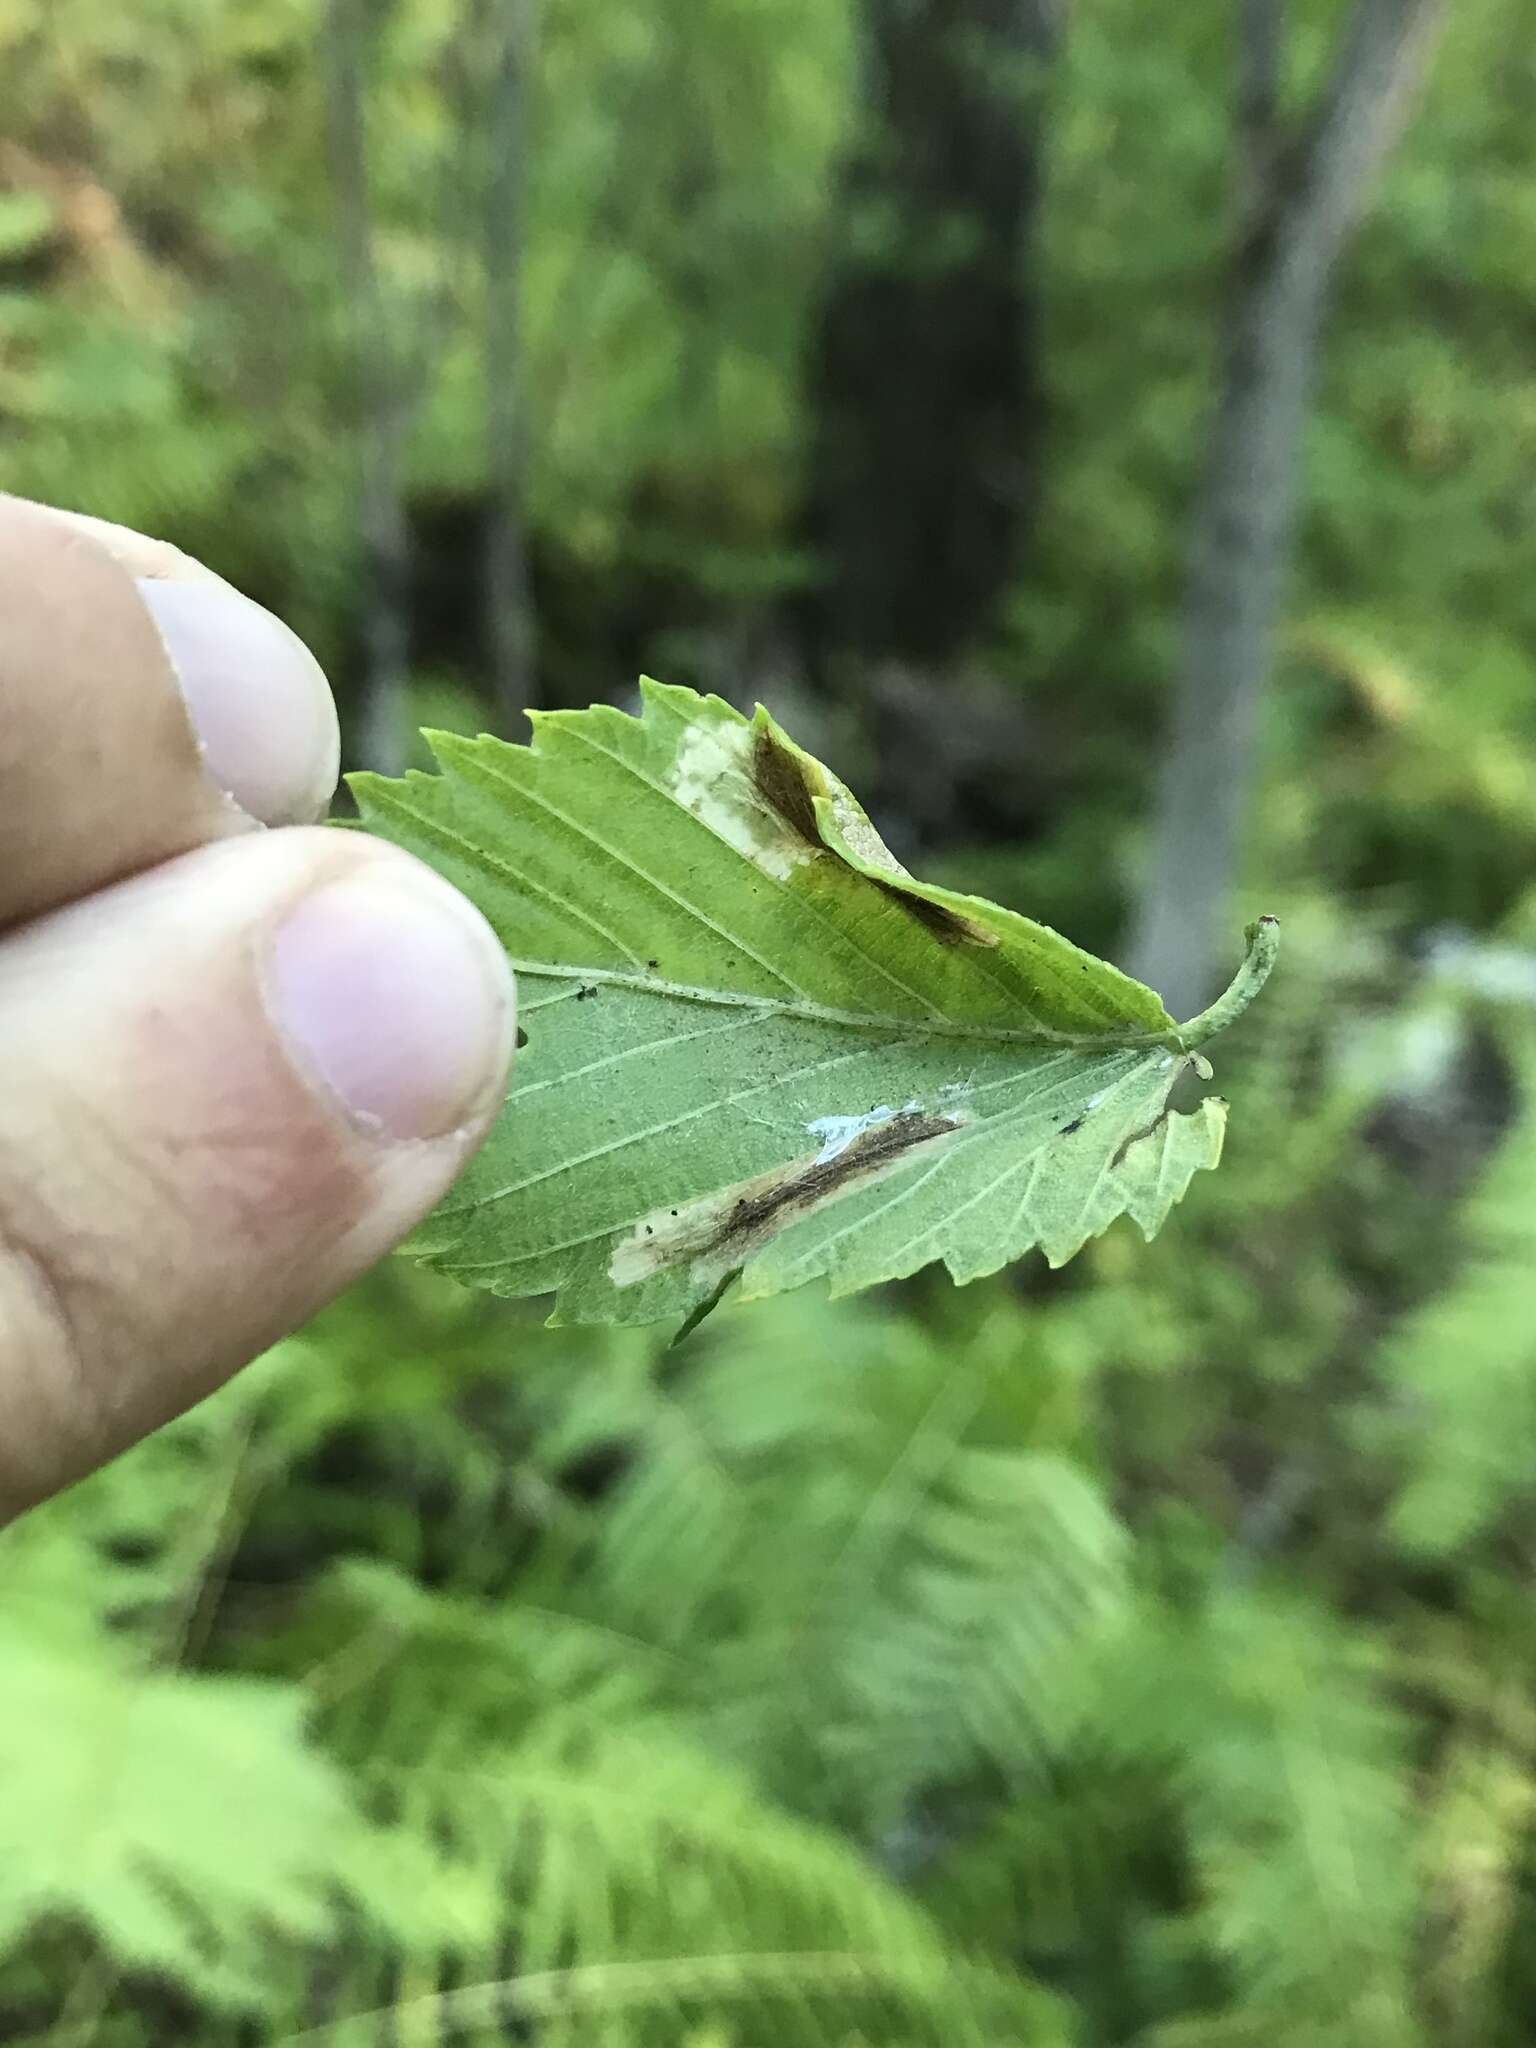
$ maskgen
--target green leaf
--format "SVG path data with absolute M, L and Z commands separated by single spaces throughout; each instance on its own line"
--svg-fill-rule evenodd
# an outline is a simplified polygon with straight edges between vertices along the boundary
M 434 1265 L 508 1296 L 557 1291 L 556 1320 L 642 1322 L 695 1311 L 737 1274 L 749 1299 L 825 1277 L 839 1293 L 910 1273 L 937 1258 L 963 1283 L 1035 1247 L 1057 1266 L 1124 1212 L 1151 1237 L 1198 1169 L 1218 1163 L 1226 1107 L 1211 1097 L 1187 1115 L 1168 1110 L 1171 1087 L 1188 1067 L 1210 1074 L 1195 1048 L 1245 1007 L 1269 970 L 1278 936 L 1272 919 L 1252 927 L 1246 967 L 1218 1005 L 1181 1030 L 1152 992 L 1040 925 L 983 900 L 917 882 L 892 858 L 850 792 L 760 710 L 750 721 L 717 699 L 646 681 L 639 718 L 608 708 L 535 715 L 532 746 L 428 735 L 443 774 L 352 778 L 364 822 L 433 864 L 484 910 L 518 970 L 527 1043 L 494 1134 L 416 1245 Z

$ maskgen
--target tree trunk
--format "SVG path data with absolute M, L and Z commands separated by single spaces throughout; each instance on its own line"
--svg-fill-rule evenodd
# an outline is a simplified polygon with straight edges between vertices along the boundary
M 403 770 L 408 740 L 410 536 L 405 497 L 405 456 L 412 414 L 396 336 L 378 277 L 368 164 L 366 58 L 370 24 L 363 0 L 329 0 L 324 25 L 331 170 L 338 247 L 360 411 L 358 427 L 358 526 L 361 556 L 363 677 L 353 756 L 364 765 L 391 774 Z
M 1298 449 L 1312 389 L 1318 346 L 1337 258 L 1402 119 L 1405 101 L 1427 55 L 1443 0 L 1356 0 L 1331 78 L 1306 119 L 1293 128 L 1281 122 L 1277 103 L 1283 0 L 1242 0 L 1238 187 L 1242 210 L 1204 479 L 1194 514 L 1183 636 L 1183 663 L 1157 789 L 1146 881 L 1128 950 L 1129 969 L 1160 991 L 1176 1014 L 1193 1014 L 1209 998 L 1217 973 L 1244 820 L 1255 783 L 1258 732 L 1272 639 L 1296 522 Z
M 846 242 L 824 304 L 809 380 L 814 427 L 805 524 L 821 573 L 806 610 L 806 637 L 817 663 L 892 657 L 931 667 L 950 662 L 985 632 L 1017 564 L 1033 479 L 1040 411 L 1028 249 L 1039 197 L 1043 84 L 1058 38 L 1058 0 L 865 0 L 867 132 L 845 178 Z
M 485 355 L 489 510 L 485 558 L 486 621 L 493 697 L 503 732 L 510 731 L 519 715 L 536 703 L 535 615 L 527 561 L 525 512 L 526 438 L 521 311 L 528 57 L 531 43 L 531 0 L 504 0 L 488 129 L 488 166 L 485 191 L 486 338 Z

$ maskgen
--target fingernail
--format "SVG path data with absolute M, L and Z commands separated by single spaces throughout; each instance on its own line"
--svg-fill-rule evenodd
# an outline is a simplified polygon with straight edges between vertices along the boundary
M 302 641 L 270 612 L 218 584 L 140 578 L 137 587 L 154 620 L 180 686 L 211 780 L 251 817 L 269 826 L 310 822 L 324 814 L 335 786 L 340 761 L 335 707 L 324 674 Z
M 331 1095 L 353 1122 L 371 1134 L 402 1140 L 434 1138 L 465 1126 L 499 1099 L 516 1027 L 512 972 L 490 927 L 464 898 L 428 874 L 406 873 L 396 881 L 375 873 L 326 882 L 294 907 L 273 934 L 266 978 L 268 1006 L 299 1068 Z

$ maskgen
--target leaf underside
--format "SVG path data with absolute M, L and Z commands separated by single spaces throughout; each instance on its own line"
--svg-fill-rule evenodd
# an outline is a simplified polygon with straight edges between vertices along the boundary
M 1227 1108 L 1212 1097 L 1187 1114 L 1167 1110 L 1169 1092 L 1199 1043 L 1249 999 L 1273 956 L 1273 921 L 1252 928 L 1246 973 L 1215 1009 L 1181 1031 L 1152 992 L 1045 927 L 985 901 L 917 882 L 895 862 L 848 791 L 760 710 L 750 721 L 719 699 L 646 681 L 639 717 L 607 707 L 535 715 L 532 745 L 429 734 L 441 774 L 351 778 L 364 823 L 434 865 L 482 909 L 517 968 L 525 1043 L 492 1136 L 412 1247 L 441 1270 L 506 1295 L 557 1294 L 555 1321 L 638 1323 L 699 1312 L 739 1273 L 742 1294 L 760 1298 L 823 1276 L 839 1294 L 943 1261 L 957 1282 L 988 1274 L 1036 1245 L 1057 1266 L 1124 1212 L 1151 1238 L 1198 1170 L 1218 1162 Z

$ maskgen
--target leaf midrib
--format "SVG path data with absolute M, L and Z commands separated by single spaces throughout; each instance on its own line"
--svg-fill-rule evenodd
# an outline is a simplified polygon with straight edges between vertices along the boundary
M 742 852 L 707 822 L 678 801 L 676 793 L 647 773 L 636 762 L 606 746 L 575 721 L 563 725 L 563 732 L 608 759 L 642 785 L 701 826 L 737 860 L 743 859 Z M 873 955 L 837 920 L 826 916 L 810 899 L 796 894 L 797 906 L 811 911 L 818 921 L 845 943 L 886 980 L 920 1003 L 933 1017 L 946 1018 L 948 1014 Z M 984 952 L 971 963 L 987 982 L 1012 1000 L 1017 998 L 1017 990 L 996 972 Z M 757 792 L 741 767 L 732 763 L 721 771 L 739 784 L 744 794 L 755 800 Z M 1048 973 L 1064 993 L 1070 981 L 1056 962 L 1044 956 L 1034 964 Z M 764 868 L 755 868 L 755 874 L 788 894 L 788 880 Z M 522 784 L 512 784 L 493 763 L 485 762 L 486 771 L 496 781 L 520 790 Z M 645 881 L 653 880 L 624 854 L 615 856 Z M 758 955 L 752 954 L 782 981 L 785 977 Z M 841 863 L 844 857 L 829 846 L 824 852 Z M 1083 990 L 1093 1008 L 1097 989 Z M 721 928 L 695 910 L 695 914 L 718 932 Z M 844 863 L 853 875 L 862 872 L 850 863 Z M 693 909 L 684 899 L 677 898 L 684 908 Z M 594 844 L 604 845 L 591 834 Z M 613 857 L 614 849 L 602 848 Z M 752 949 L 743 945 L 741 950 L 751 953 Z M 537 754 L 537 738 L 533 750 Z
M 1147 1049 L 1181 1052 L 1185 1049 L 1184 1035 L 1177 1027 L 1156 1031 L 1074 1033 L 1057 1031 L 1042 1025 L 1015 1028 L 990 1024 L 966 1024 L 936 1019 L 888 1018 L 840 1009 L 806 1000 L 792 1000 L 666 980 L 656 975 L 524 959 L 509 954 L 510 964 L 519 975 L 572 982 L 590 987 L 609 986 L 701 1004 L 747 1008 L 769 1016 L 783 1016 L 872 1033 L 887 1033 L 917 1040 L 938 1038 L 980 1043 L 1077 1048 L 1089 1052 Z

